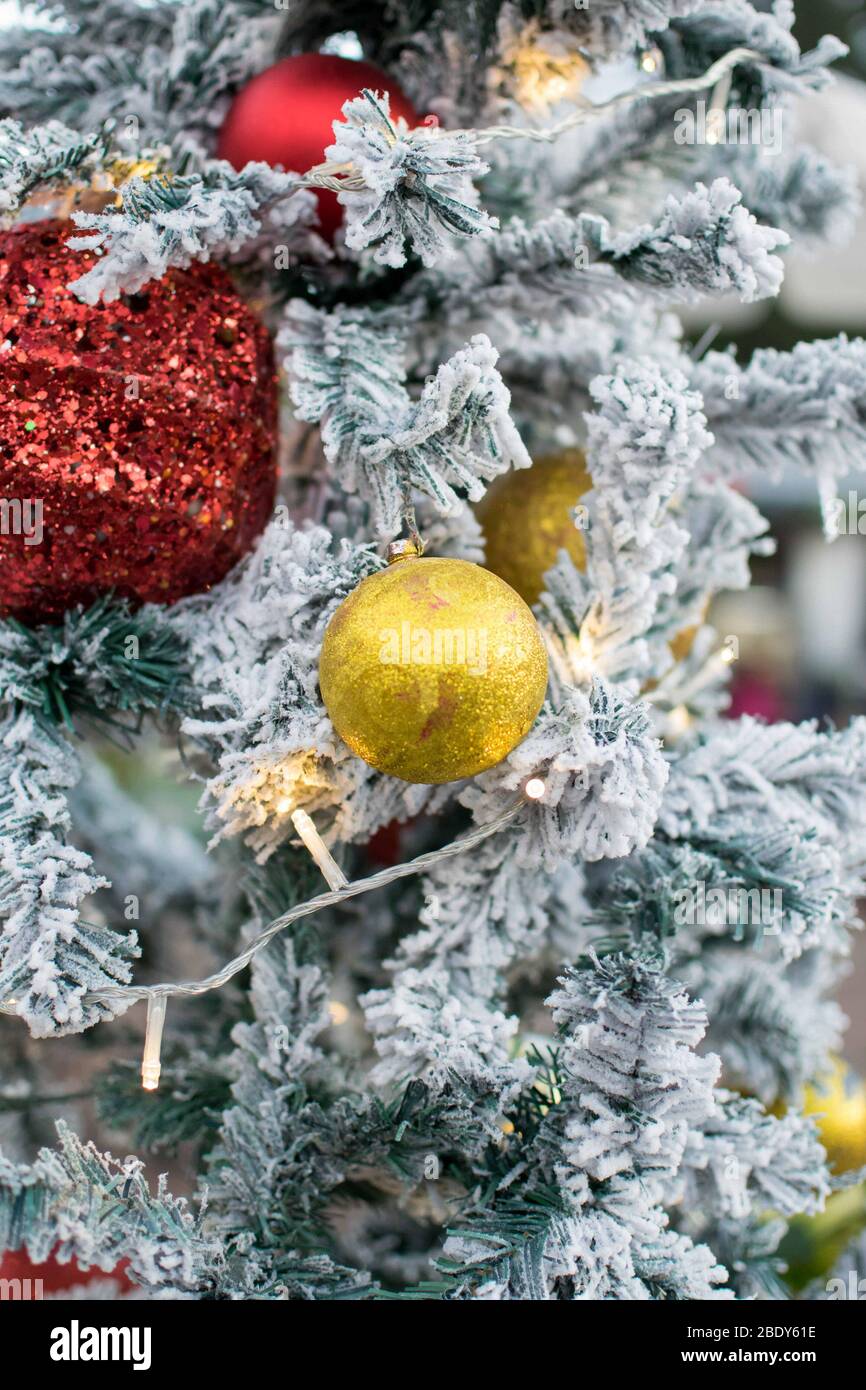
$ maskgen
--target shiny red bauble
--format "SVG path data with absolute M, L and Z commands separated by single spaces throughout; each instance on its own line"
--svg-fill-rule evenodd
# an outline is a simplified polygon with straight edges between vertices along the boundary
M 389 94 L 391 119 L 403 117 L 410 126 L 419 125 L 419 116 L 392 77 L 370 64 L 329 54 L 315 53 L 287 57 L 253 79 L 235 98 L 218 138 L 217 155 L 239 169 L 253 160 L 301 173 L 323 162 L 325 149 L 334 142 L 332 123 L 341 118 L 343 103 L 358 96 L 363 88 Z M 334 193 L 324 190 L 317 193 L 321 234 L 330 240 L 342 222 L 343 212 Z
M 139 293 L 95 306 L 83 304 L 66 286 L 92 266 L 94 256 L 69 249 L 70 224 L 43 221 L 20 226 L 0 235 L 0 612 L 32 624 L 57 620 L 68 608 L 112 592 L 134 601 L 169 603 L 215 584 L 250 548 L 271 514 L 276 482 L 276 379 L 270 337 L 260 320 L 238 295 L 229 276 L 216 265 L 194 265 L 147 284 Z

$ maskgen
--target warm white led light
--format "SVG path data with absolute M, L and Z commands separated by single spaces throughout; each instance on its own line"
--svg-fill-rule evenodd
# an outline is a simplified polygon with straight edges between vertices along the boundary
M 149 995 L 148 1002 L 144 1050 L 141 1070 L 142 1088 L 151 1092 L 158 1089 L 161 1070 L 161 1044 L 167 1004 L 167 997 L 163 995 Z
M 292 814 L 292 822 L 302 841 L 315 861 L 332 890 L 337 891 L 347 886 L 348 881 L 342 871 L 333 858 L 319 835 L 311 818 L 305 810 L 298 808 Z

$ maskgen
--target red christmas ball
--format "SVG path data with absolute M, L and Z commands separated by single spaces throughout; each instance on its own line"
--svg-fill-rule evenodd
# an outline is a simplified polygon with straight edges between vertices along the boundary
M 239 169 L 254 160 L 302 173 L 323 162 L 325 149 L 334 142 L 332 123 L 341 117 L 344 102 L 358 96 L 363 88 L 389 93 L 391 119 L 404 118 L 411 127 L 419 124 L 419 116 L 394 79 L 371 64 L 328 54 L 316 53 L 287 57 L 256 77 L 235 97 L 218 138 L 217 155 Z M 335 194 L 327 190 L 317 191 L 322 235 L 330 240 L 342 222 L 343 211 Z
M 72 1288 L 85 1286 L 99 1280 L 114 1279 L 119 1287 L 119 1292 L 126 1293 L 135 1287 L 126 1274 L 129 1261 L 124 1259 L 111 1271 L 107 1272 L 95 1267 L 83 1271 L 74 1258 L 65 1263 L 60 1263 L 52 1252 L 44 1262 L 36 1263 L 32 1261 L 26 1249 L 7 1251 L 0 1256 L 0 1279 L 7 1281 L 17 1280 L 22 1282 L 21 1293 L 29 1292 L 31 1298 L 37 1298 L 40 1293 L 55 1293 L 64 1292 Z M 30 1280 L 29 1291 L 23 1283 Z
M 90 306 L 79 301 L 66 287 L 93 264 L 93 254 L 74 252 L 65 243 L 69 225 L 51 221 L 22 225 L 0 236 L 0 454 L 0 614 L 33 623 L 56 620 L 67 609 L 111 591 L 137 602 L 170 602 L 212 586 L 247 552 L 271 513 L 276 481 L 276 382 L 271 341 L 265 327 L 238 295 L 228 275 L 216 265 L 192 265 L 115 302 Z

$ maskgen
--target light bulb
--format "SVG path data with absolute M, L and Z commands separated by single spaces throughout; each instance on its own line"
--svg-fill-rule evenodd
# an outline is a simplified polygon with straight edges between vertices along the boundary
M 348 881 L 339 866 L 331 855 L 308 813 L 299 807 L 292 814 L 292 823 L 303 843 L 313 858 L 332 890 L 337 891 L 347 886 Z
M 671 736 L 680 736 L 688 730 L 692 723 L 692 716 L 686 704 L 679 704 L 670 710 L 668 717 L 668 726 Z
M 167 997 L 163 995 L 149 995 L 148 1000 L 144 1050 L 141 1068 L 142 1088 L 148 1091 L 154 1091 L 158 1088 L 161 1071 L 161 1044 L 167 1004 Z

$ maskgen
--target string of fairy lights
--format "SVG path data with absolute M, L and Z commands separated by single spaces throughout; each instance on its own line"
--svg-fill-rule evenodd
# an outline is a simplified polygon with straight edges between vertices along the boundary
M 361 879 L 349 881 L 331 854 L 309 814 L 299 805 L 291 814 L 292 825 L 326 879 L 330 889 L 276 916 L 240 953 L 215 972 L 199 980 L 108 987 L 85 994 L 85 1005 L 122 1002 L 129 1006 L 144 1000 L 148 1005 L 141 1075 L 144 1089 L 157 1089 L 161 1072 L 160 1052 L 168 998 L 195 997 L 221 987 L 243 970 L 278 935 L 300 919 L 355 897 L 424 871 L 450 857 L 464 854 L 505 828 L 528 806 L 543 799 L 546 789 L 542 777 L 528 778 L 521 793 L 501 816 L 471 830 L 445 846 Z M 638 103 L 713 89 L 707 130 L 712 130 L 712 112 L 724 108 L 734 67 L 745 62 L 767 63 L 758 51 L 741 47 L 727 52 L 698 77 L 644 84 L 596 104 L 581 98 L 568 116 L 548 127 L 500 125 L 466 133 L 479 145 L 498 140 L 528 139 L 534 142 L 551 142 L 589 120 Z M 335 191 L 361 191 L 365 186 L 362 175 L 350 165 L 326 162 L 309 170 L 302 180 L 304 186 Z M 714 652 L 690 680 L 689 693 L 693 693 L 718 675 L 720 667 L 734 658 L 724 649 Z M 671 736 L 683 732 L 690 721 L 685 695 L 680 691 L 680 702 L 667 715 Z M 657 50 L 647 50 L 640 61 L 643 72 L 656 72 L 662 60 Z M 0 1004 L 0 1013 L 17 1014 L 19 1002 L 11 998 Z M 668 693 L 663 684 L 645 698 L 661 704 Z
M 588 121 L 647 100 L 656 102 L 671 96 L 693 94 L 714 88 L 707 119 L 707 140 L 713 144 L 717 139 L 715 132 L 718 119 L 723 112 L 734 67 L 745 62 L 768 65 L 765 56 L 753 49 L 738 46 L 724 54 L 699 76 L 640 85 L 600 102 L 580 101 L 566 117 L 548 126 L 513 126 L 504 124 L 475 130 L 449 131 L 450 134 L 464 134 L 471 137 L 477 146 L 500 140 L 526 139 L 535 142 L 551 143 Z M 335 191 L 361 191 L 366 187 L 362 175 L 350 165 L 327 161 L 308 171 L 303 180 L 304 186 Z M 663 60 L 656 50 L 647 50 L 641 61 L 642 71 L 653 73 Z

